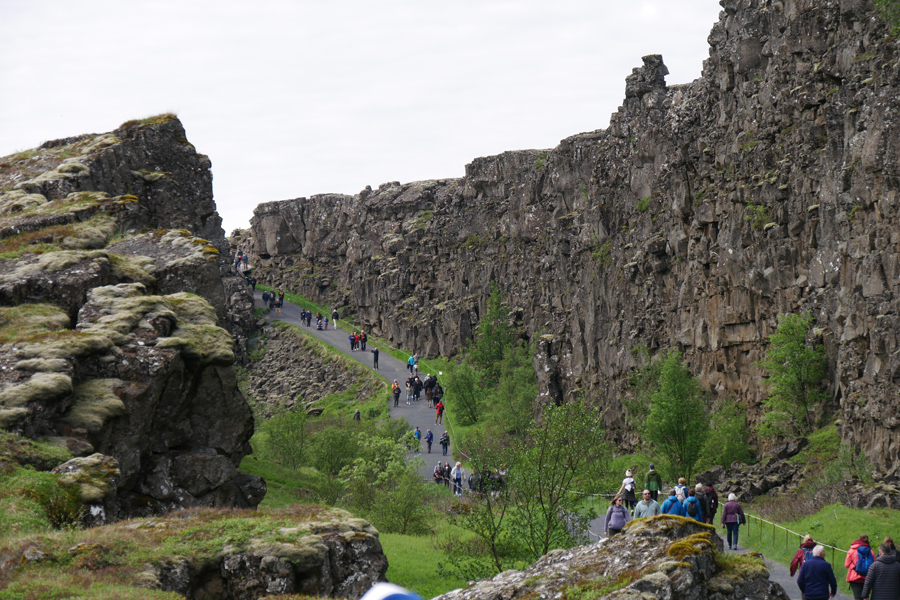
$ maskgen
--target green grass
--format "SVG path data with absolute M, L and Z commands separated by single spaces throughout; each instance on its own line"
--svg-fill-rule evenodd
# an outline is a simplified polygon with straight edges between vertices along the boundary
M 423 598 L 431 598 L 458 588 L 466 587 L 466 579 L 451 579 L 438 575 L 438 565 L 446 561 L 447 557 L 445 552 L 436 548 L 433 541 L 448 526 L 442 519 L 434 524 L 433 535 L 415 536 L 396 534 L 380 534 L 380 540 L 389 564 L 387 580 L 415 592 Z
M 311 468 L 303 468 L 296 470 L 282 467 L 272 462 L 260 459 L 253 455 L 249 455 L 242 460 L 239 469 L 242 473 L 261 476 L 266 482 L 267 488 L 266 496 L 259 506 L 272 509 L 286 508 L 304 500 L 309 495 L 306 491 L 312 489 L 319 476 L 318 472 Z M 255 433 L 254 438 L 261 434 Z
M 846 550 L 850 548 L 851 543 L 863 534 L 868 535 L 873 548 L 878 546 L 886 536 L 895 536 L 900 522 L 900 511 L 885 509 L 862 510 L 849 508 L 839 504 L 834 504 L 823 508 L 815 514 L 796 521 L 781 523 L 780 525 L 802 536 L 808 533 L 818 542 Z M 761 552 L 765 556 L 788 566 L 802 538 L 784 531 L 765 524 L 760 526 L 758 521 L 749 518 L 749 527 L 742 527 L 740 531 L 740 544 Z M 836 574 L 840 580 L 840 571 L 843 567 L 844 554 L 835 551 L 834 556 Z M 826 548 L 825 559 L 832 563 L 832 549 Z M 746 506 L 744 511 L 754 513 L 752 506 Z
M 841 444 L 840 437 L 836 426 L 834 423 L 815 431 L 808 436 L 809 444 L 800 453 L 789 459 L 790 463 L 808 466 L 822 466 L 831 461 L 835 460 L 838 456 Z

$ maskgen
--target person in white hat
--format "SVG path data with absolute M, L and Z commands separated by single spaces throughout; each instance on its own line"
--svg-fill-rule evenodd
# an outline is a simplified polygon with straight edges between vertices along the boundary
M 625 474 L 622 485 L 616 495 L 617 496 L 621 496 L 629 509 L 633 511 L 637 501 L 635 494 L 635 480 L 633 479 L 631 470 L 629 468 Z

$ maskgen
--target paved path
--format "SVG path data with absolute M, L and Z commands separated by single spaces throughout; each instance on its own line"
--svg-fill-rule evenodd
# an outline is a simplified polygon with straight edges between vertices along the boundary
M 765 557 L 765 564 L 770 574 L 770 580 L 780 584 L 792 600 L 802 600 L 802 596 L 797 585 L 797 575 L 791 578 L 789 567 Z M 846 573 L 842 562 L 832 565 L 838 584 L 838 593 L 833 597 L 837 600 L 853 600 L 852 594 L 847 595 L 848 586 L 845 581 Z M 739 543 L 736 552 L 744 554 L 753 550 L 741 547 Z M 724 532 L 719 534 L 722 539 L 727 548 L 727 542 Z M 739 533 L 743 533 L 744 527 L 741 527 Z M 826 560 L 831 561 L 826 552 Z
M 418 469 L 425 479 L 431 481 L 434 467 L 439 462 L 448 461 L 453 467 L 452 444 L 448 451 L 448 455 L 444 457 L 438 441 L 445 430 L 444 425 L 435 423 L 435 410 L 428 407 L 423 391 L 421 401 L 406 405 L 405 382 L 409 375 L 409 371 L 405 363 L 382 351 L 379 355 L 379 368 L 376 372 L 390 383 L 397 379 L 401 386 L 400 407 L 389 406 L 390 417 L 406 419 L 411 429 L 418 426 L 422 433 L 421 456 L 426 464 Z M 308 334 L 333 347 L 345 355 L 358 361 L 369 368 L 373 368 L 373 359 L 372 346 L 368 345 L 366 350 L 351 351 L 348 337 L 351 332 L 341 329 L 339 319 L 337 328 L 330 322 L 328 330 L 317 330 L 315 322 L 308 328 L 302 325 L 300 320 L 301 308 L 286 301 L 282 309 L 282 316 L 276 317 L 273 312 L 265 316 L 269 319 L 282 321 L 300 327 Z M 429 428 L 434 436 L 431 454 L 428 453 L 424 438 Z M 256 308 L 262 308 L 262 291 L 257 291 L 254 295 L 257 301 Z M 423 380 L 428 373 L 422 372 L 419 378 Z
M 429 481 L 435 464 L 446 460 L 453 466 L 452 447 L 445 458 L 437 441 L 445 430 L 443 425 L 434 425 L 435 411 L 427 406 L 424 396 L 418 403 L 414 401 L 410 406 L 405 403 L 405 387 L 401 393 L 400 406 L 396 408 L 390 405 L 390 415 L 395 418 L 405 418 L 411 428 L 417 425 L 424 434 L 429 428 L 433 432 L 435 440 L 431 454 L 427 453 L 425 443 L 422 443 L 421 457 L 426 461 L 420 472 Z M 275 317 L 273 312 L 266 318 L 275 319 L 301 327 L 307 333 L 333 347 L 347 356 L 360 362 L 369 368 L 373 368 L 373 355 L 370 351 L 371 346 L 365 351 L 351 351 L 348 338 L 350 332 L 330 324 L 328 330 L 317 330 L 314 323 L 310 329 L 302 326 L 300 320 L 301 308 L 285 301 L 281 317 Z M 780 584 L 792 600 L 801 600 L 801 595 L 795 577 L 791 579 L 788 567 L 766 558 L 765 563 L 769 571 L 771 580 Z M 384 352 L 380 352 L 378 373 L 390 383 L 396 379 L 403 388 L 409 373 L 406 364 Z M 845 574 L 842 565 L 833 565 L 839 586 L 836 600 L 852 600 L 852 596 L 845 593 L 847 586 L 843 579 Z M 602 534 L 603 517 L 591 523 L 590 531 Z M 256 292 L 255 297 L 259 300 L 258 307 L 262 307 L 261 292 Z M 743 553 L 751 550 L 739 546 L 738 552 Z M 422 379 L 429 373 L 421 373 Z
M 797 584 L 797 576 L 791 577 L 789 567 L 765 557 L 765 565 L 769 571 L 770 580 L 780 584 L 791 600 L 802 600 L 802 596 Z M 839 600 L 853 600 L 852 594 L 847 596 L 848 586 L 844 579 L 846 575 L 842 561 L 838 564 L 832 564 L 838 584 L 838 592 L 834 599 Z M 591 543 L 603 534 L 604 515 L 592 521 L 589 527 Z M 747 553 L 753 551 L 738 544 L 738 549 L 734 551 L 725 549 L 725 552 Z M 723 529 L 718 533 L 723 542 L 723 546 L 727 548 L 727 542 Z M 739 536 L 744 533 L 744 527 L 740 527 Z M 826 556 L 826 560 L 831 561 L 830 557 Z

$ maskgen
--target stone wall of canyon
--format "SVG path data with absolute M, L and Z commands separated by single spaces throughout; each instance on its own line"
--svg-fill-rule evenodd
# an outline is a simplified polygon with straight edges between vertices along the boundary
M 636 441 L 625 425 L 622 403 L 637 348 L 681 348 L 693 372 L 714 395 L 730 394 L 748 405 L 751 420 L 760 417 L 761 373 L 756 365 L 780 313 L 812 312 L 817 320 L 815 335 L 828 351 L 830 393 L 845 442 L 864 448 L 879 469 L 895 473 L 900 467 L 895 402 L 900 376 L 897 295 L 900 290 L 900 169 L 900 64 L 897 41 L 866 0 L 722 0 L 723 9 L 709 36 L 710 54 L 700 78 L 688 84 L 666 86 L 663 57 L 650 54 L 626 81 L 624 102 L 606 129 L 572 136 L 549 151 L 519 151 L 473 160 L 463 178 L 385 185 L 353 195 L 325 195 L 261 204 L 256 210 L 247 244 L 265 281 L 353 310 L 361 324 L 392 343 L 427 354 L 452 354 L 471 338 L 493 281 L 500 286 L 527 334 L 540 342 L 535 364 L 543 400 L 564 401 L 584 391 L 604 406 L 608 428 L 625 447 Z

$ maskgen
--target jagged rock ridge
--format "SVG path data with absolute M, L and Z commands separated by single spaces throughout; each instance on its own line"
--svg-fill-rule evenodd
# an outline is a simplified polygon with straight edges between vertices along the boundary
M 897 303 L 900 134 L 894 115 L 900 107 L 900 65 L 895 38 L 867 0 L 766 0 L 762 2 L 722 0 L 723 10 L 709 37 L 710 56 L 698 81 L 666 87 L 662 57 L 649 55 L 627 80 L 625 101 L 606 129 L 573 136 L 549 151 L 519 151 L 473 160 L 463 178 L 387 185 L 355 195 L 326 195 L 260 204 L 251 223 L 251 251 L 259 260 L 265 280 L 315 298 L 349 306 L 364 326 L 398 344 L 426 354 L 451 354 L 470 338 L 494 281 L 501 287 L 529 335 L 540 338 L 536 366 L 542 398 L 561 401 L 585 391 L 604 406 L 608 429 L 623 447 L 637 442 L 621 407 L 636 348 L 680 348 L 701 382 L 717 395 L 732 395 L 748 405 L 751 421 L 760 417 L 761 373 L 756 365 L 780 313 L 812 312 L 817 319 L 816 336 L 827 350 L 832 407 L 842 414 L 842 440 L 865 450 L 878 469 L 893 474 L 900 466 L 894 403 L 900 376 Z
M 212 196 L 210 162 L 187 141 L 181 123 L 170 114 L 139 122 L 130 122 L 111 133 L 50 141 L 36 149 L 0 159 L 0 392 L 0 427 L 30 438 L 49 437 L 80 457 L 57 469 L 80 486 L 84 500 L 92 505 L 92 522 L 193 506 L 256 506 L 266 491 L 261 478 L 239 474 L 236 467 L 248 452 L 253 428 L 252 413 L 237 387 L 232 365 L 252 325 L 252 299 L 243 278 L 229 272 L 228 248 Z

